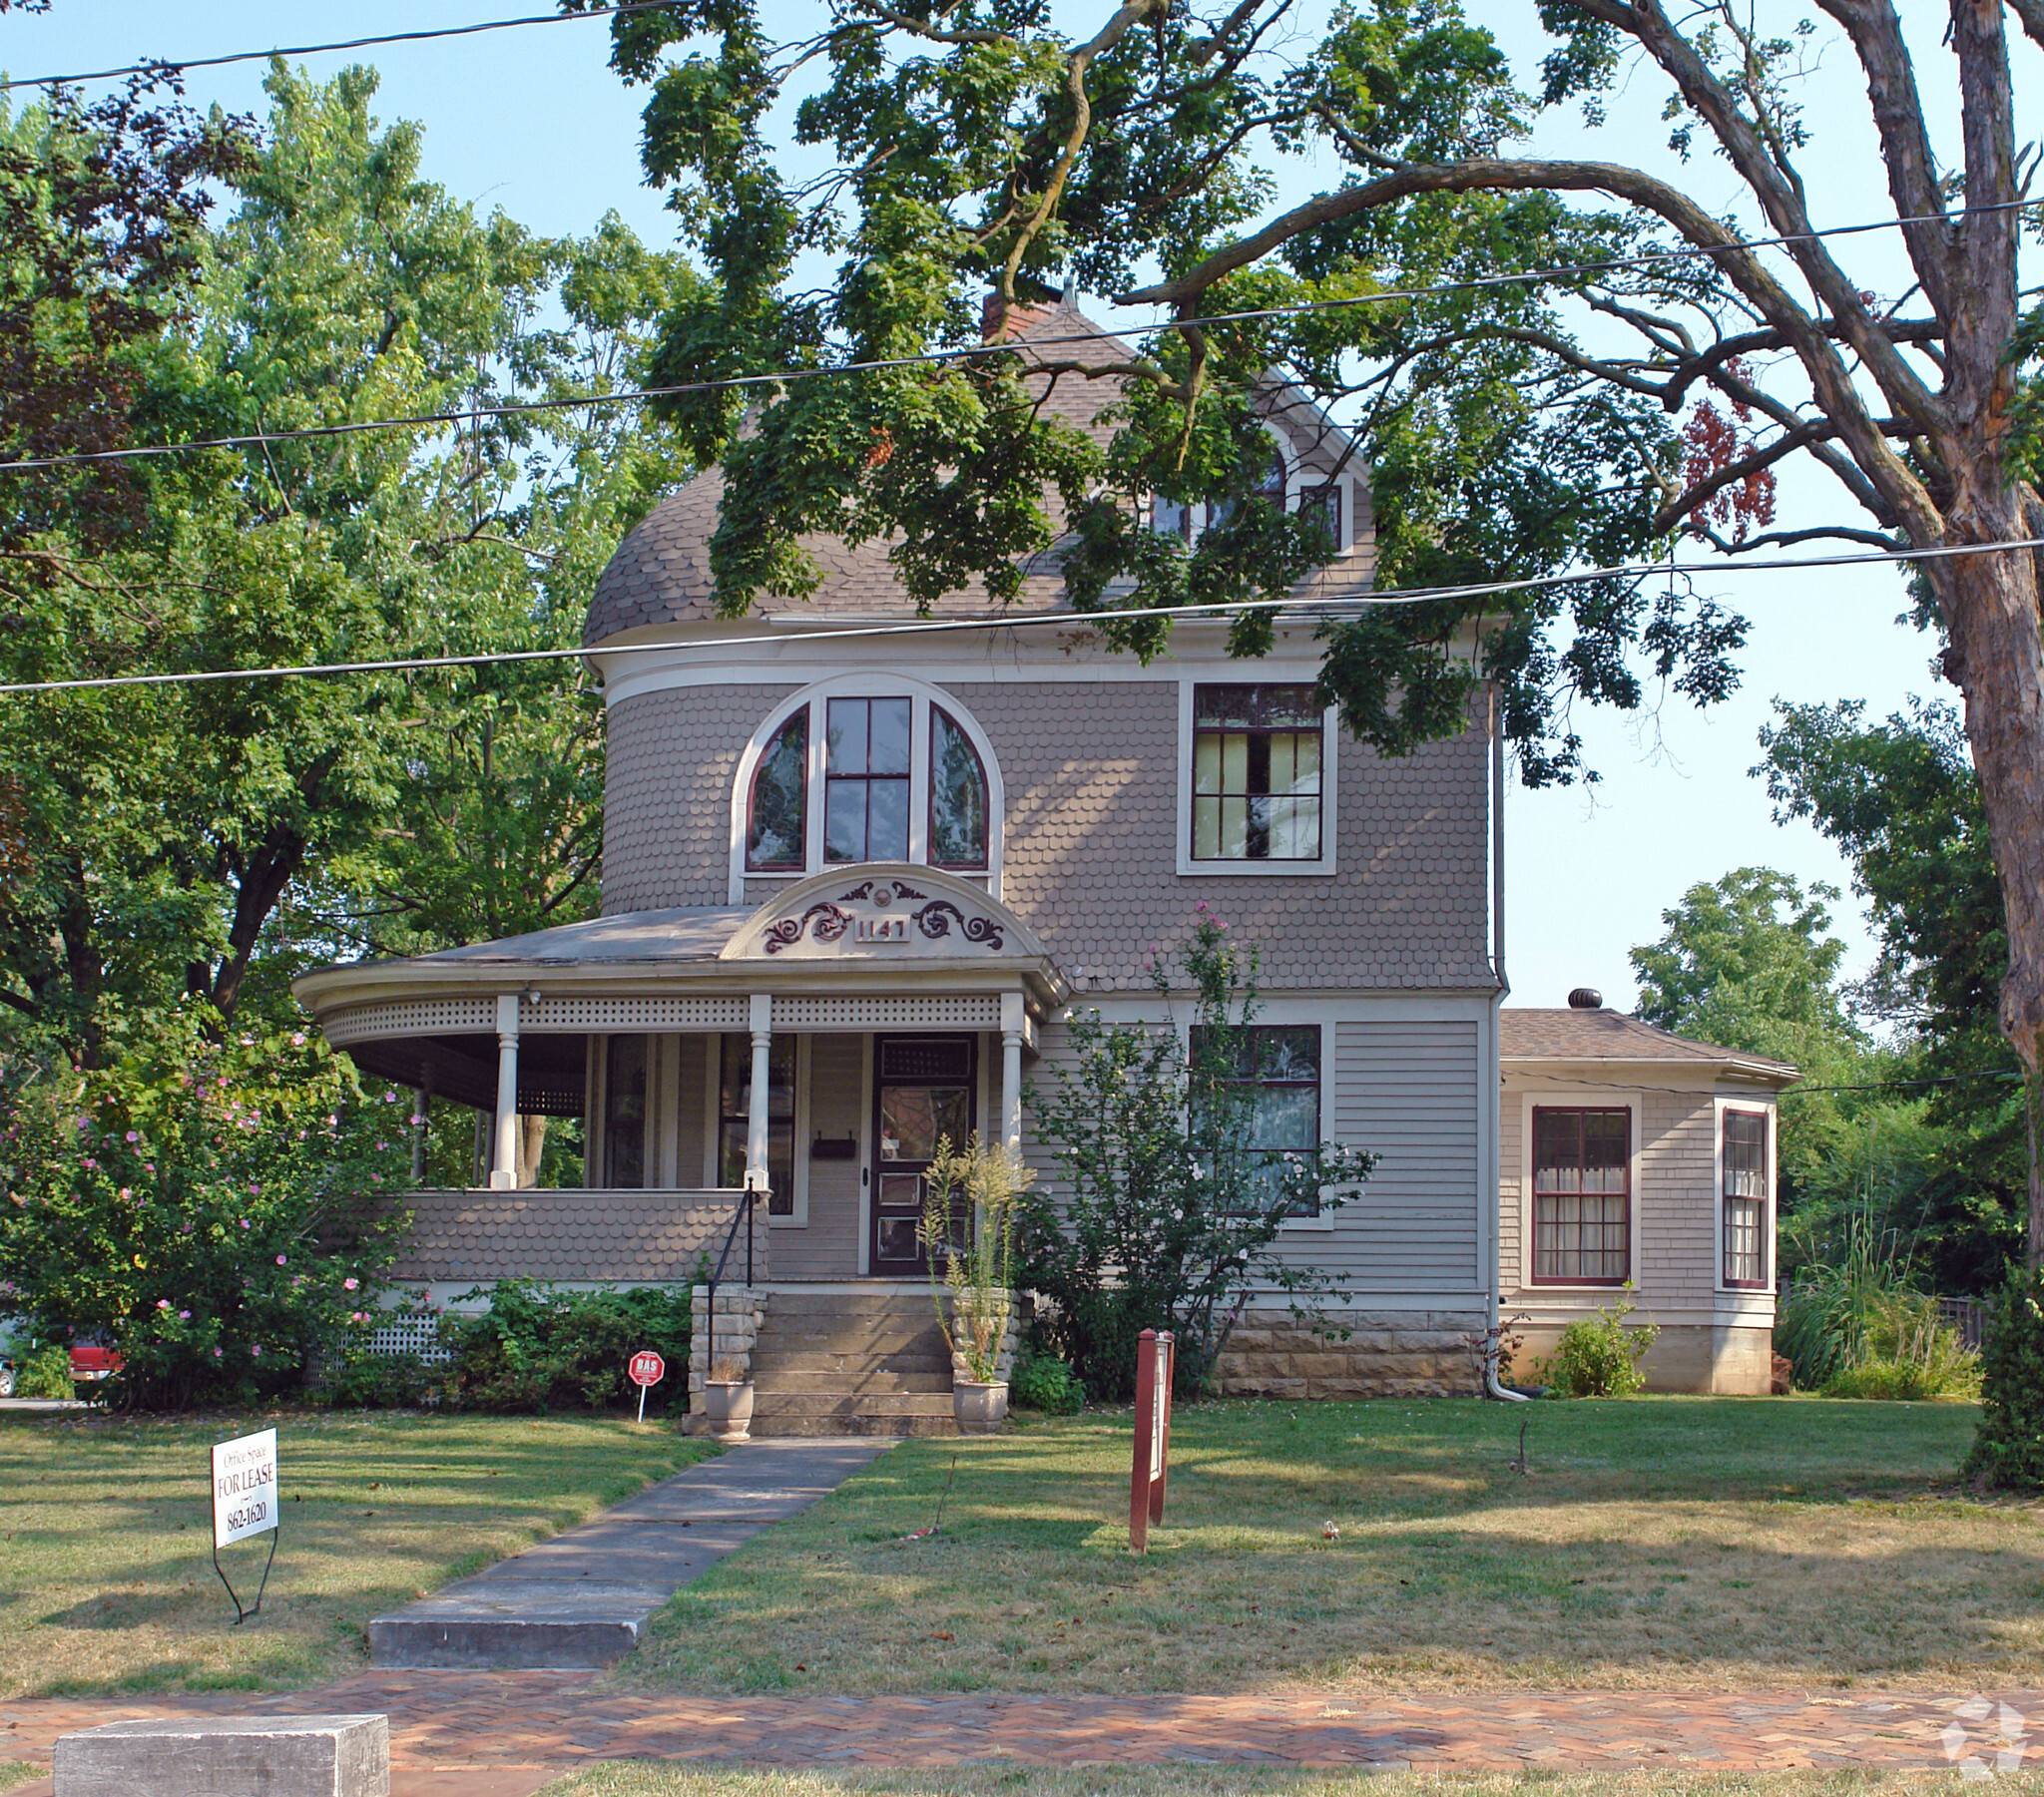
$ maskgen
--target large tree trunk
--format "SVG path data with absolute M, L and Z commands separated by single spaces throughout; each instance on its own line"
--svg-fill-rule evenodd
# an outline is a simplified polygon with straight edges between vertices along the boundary
M 1965 721 L 2004 903 L 2008 964 L 2001 992 L 1998 1024 L 2024 1067 L 2031 1147 L 2028 1186 L 2027 1259 L 2032 1267 L 2044 1262 L 2044 1176 L 2037 1153 L 2040 1095 L 2044 1097 L 2044 636 L 2040 636 L 2038 564 L 2029 552 L 2000 552 L 1928 565 L 1946 622 L 1948 671 L 1965 694 Z M 2012 541 L 2024 537 L 2025 494 L 1996 481 L 2000 491 L 1952 512 L 1954 541 Z

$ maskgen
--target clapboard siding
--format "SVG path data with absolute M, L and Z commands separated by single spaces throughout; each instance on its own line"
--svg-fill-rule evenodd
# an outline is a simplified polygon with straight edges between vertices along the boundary
M 1430 1021 L 1338 1020 L 1328 1032 L 1333 1061 L 1322 1127 L 1328 1138 L 1377 1154 L 1379 1163 L 1360 1195 L 1332 1214 L 1330 1230 L 1287 1237 L 1285 1257 L 1346 1275 L 1349 1292 L 1443 1291 L 1479 1287 L 1485 1280 L 1479 1261 L 1479 1024 L 1447 1018 Z

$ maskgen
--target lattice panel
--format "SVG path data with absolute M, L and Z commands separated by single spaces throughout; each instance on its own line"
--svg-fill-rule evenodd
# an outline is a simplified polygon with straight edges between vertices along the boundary
M 521 1030 L 542 1033 L 626 1033 L 741 1029 L 748 1026 L 748 999 L 743 995 L 709 996 L 667 996 L 635 997 L 545 997 L 537 1004 L 523 1007 Z
M 441 1343 L 436 1319 L 417 1315 L 398 1315 L 374 1328 L 370 1334 L 369 1351 L 374 1354 L 391 1356 L 415 1355 L 423 1362 L 430 1364 L 447 1363 L 453 1356 Z
M 495 1032 L 494 1000 L 489 998 L 435 998 L 414 1000 L 389 1000 L 342 1008 L 324 1020 L 322 1027 L 328 1041 L 336 1046 L 393 1038 Z
M 780 1030 L 989 1029 L 999 1026 L 999 996 L 994 994 L 951 995 L 933 994 L 896 996 L 776 997 L 773 1004 L 773 1028 Z

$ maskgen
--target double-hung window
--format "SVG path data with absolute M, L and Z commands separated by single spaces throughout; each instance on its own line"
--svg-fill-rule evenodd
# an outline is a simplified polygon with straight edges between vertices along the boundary
M 1534 1109 L 1533 1114 L 1533 1165 L 1534 1283 L 1621 1285 L 1630 1277 L 1630 1112 L 1625 1109 Z
M 1316 1026 L 1254 1026 L 1240 1031 L 1234 1063 L 1223 1076 L 1228 1125 L 1235 1139 L 1223 1149 L 1245 1160 L 1256 1207 L 1271 1208 L 1281 1201 L 1284 1157 L 1313 1151 L 1320 1143 L 1320 1029 Z M 1296 1203 L 1289 1214 L 1309 1217 L 1318 1213 L 1317 1199 L 1309 1195 Z M 1195 1058 L 1201 1054 L 1204 1040 L 1196 1030 L 1190 1042 Z
M 1727 1109 L 1721 1116 L 1723 1282 L 1728 1287 L 1766 1289 L 1769 1275 L 1768 1233 L 1768 1118 L 1763 1112 Z
M 793 1132 L 797 1038 L 791 1035 L 774 1035 L 769 1048 L 767 1169 L 769 1185 L 767 1212 L 770 1217 L 790 1218 L 795 1215 Z M 722 1038 L 719 1090 L 719 1184 L 728 1189 L 744 1185 L 751 1110 L 752 1044 L 749 1035 L 725 1034 Z
M 1317 863 L 1322 859 L 1323 717 L 1312 685 L 1200 684 L 1194 690 L 1190 859 L 1199 863 L 1258 862 Z

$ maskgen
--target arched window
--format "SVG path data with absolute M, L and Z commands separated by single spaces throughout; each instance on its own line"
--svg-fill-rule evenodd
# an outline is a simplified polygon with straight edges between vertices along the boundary
M 768 718 L 744 759 L 734 800 L 733 903 L 744 902 L 746 876 L 802 874 L 870 862 L 914 862 L 972 875 L 984 874 L 998 891 L 1000 787 L 987 740 L 968 714 L 921 681 L 879 674 L 837 675 L 798 695 Z
M 746 848 L 746 869 L 757 872 L 799 872 L 804 869 L 806 848 L 808 707 L 798 708 L 782 723 L 758 761 L 750 795 Z
M 987 867 L 987 785 L 983 767 L 968 735 L 941 707 L 931 705 L 928 858 L 931 865 L 961 871 L 981 871 Z

